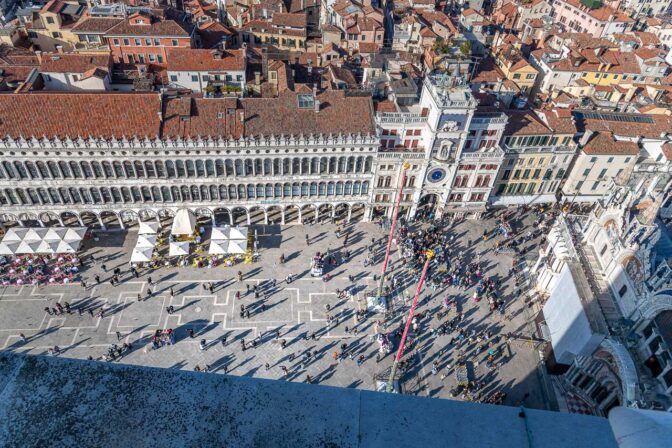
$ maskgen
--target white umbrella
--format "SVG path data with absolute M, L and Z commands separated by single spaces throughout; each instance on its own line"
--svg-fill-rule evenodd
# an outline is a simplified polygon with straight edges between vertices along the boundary
M 3 239 L 3 241 L 7 242 L 10 241 L 14 241 L 18 242 L 23 240 L 26 233 L 27 233 L 28 229 L 26 228 L 10 228 L 7 232 Z
M 57 227 L 55 228 L 49 228 L 46 233 L 44 237 L 45 242 L 46 241 L 62 241 L 67 232 L 67 228 Z
M 11 241 L 7 242 L 3 241 L 4 242 L 0 242 L 0 255 L 14 255 L 20 243 L 19 241 Z
M 45 236 L 48 231 L 48 229 L 44 228 L 29 228 L 25 235 L 23 239 L 25 241 L 39 241 L 43 240 Z
M 139 224 L 139 229 L 138 233 L 141 234 L 156 234 L 158 231 L 159 227 L 159 223 L 155 221 L 147 221 L 149 222 L 140 221 Z
M 246 227 L 230 227 L 229 229 L 229 233 L 228 238 L 232 240 L 247 240 L 248 236 L 248 228 Z
M 79 247 L 79 243 L 77 242 L 70 242 L 63 241 L 59 242 L 58 246 L 55 252 L 58 253 L 75 253 Z
M 51 254 L 56 253 L 57 249 L 59 245 L 60 241 L 49 241 L 43 240 L 39 245 L 35 251 L 37 253 L 46 253 Z
M 156 244 L 157 238 L 156 234 L 148 234 L 144 235 L 139 235 L 138 240 L 135 246 L 135 247 L 140 248 L 144 248 L 148 247 L 153 248 Z
M 229 227 L 227 226 L 225 227 L 213 227 L 211 235 L 211 240 L 224 240 L 229 239 L 228 235 L 228 231 Z
M 171 233 L 175 235 L 189 235 L 193 234 L 196 224 L 196 218 L 194 214 L 191 210 L 185 209 L 181 209 L 176 212 L 175 218 L 174 216 Z
M 84 237 L 87 231 L 87 227 L 75 227 L 73 228 L 67 228 L 66 234 L 63 238 L 64 241 L 69 242 L 74 242 L 81 241 Z
M 152 254 L 153 252 L 153 248 L 139 248 L 137 247 L 133 250 L 130 261 L 133 262 L 147 262 L 151 261 Z
M 211 240 L 209 248 L 209 254 L 214 255 L 222 254 L 226 254 L 228 253 L 226 248 L 228 240 Z
M 226 243 L 226 253 L 231 254 L 244 254 L 246 251 L 246 241 L 238 240 L 227 240 Z
M 169 256 L 180 256 L 189 254 L 189 242 L 185 241 L 186 242 L 171 242 L 169 246 Z
M 40 244 L 40 242 L 38 241 L 25 241 L 25 240 L 20 242 L 17 248 L 15 253 L 18 254 L 31 254 L 35 253 L 36 250 Z

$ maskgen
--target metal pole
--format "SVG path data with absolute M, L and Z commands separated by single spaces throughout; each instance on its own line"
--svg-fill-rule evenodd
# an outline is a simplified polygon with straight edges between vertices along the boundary
M 382 268 L 381 276 L 378 288 L 377 296 L 382 298 L 386 271 L 390 254 L 396 224 L 401 200 L 403 195 L 403 190 L 406 179 L 406 171 L 410 168 L 410 164 L 408 162 L 404 162 L 402 166 L 402 176 L 401 176 L 399 189 L 395 203 L 390 231 L 387 244 L 385 256 Z
M 400 361 L 402 356 L 407 336 L 415 311 L 420 293 L 430 262 L 434 255 L 434 251 L 429 249 L 426 253 L 427 258 L 425 262 L 417 288 L 410 310 L 402 337 L 391 371 L 386 390 L 388 392 L 392 392 L 394 378 Z

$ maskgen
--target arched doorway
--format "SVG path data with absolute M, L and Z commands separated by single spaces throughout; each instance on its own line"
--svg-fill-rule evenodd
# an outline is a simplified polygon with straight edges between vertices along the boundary
M 285 208 L 285 224 L 295 224 L 299 223 L 299 207 L 294 205 L 291 205 Z
M 267 208 L 268 223 L 271 224 L 281 224 L 282 222 L 282 208 L 279 206 L 271 206 Z
M 375 206 L 373 209 L 372 215 L 372 219 L 374 220 L 378 219 L 385 218 L 387 217 L 388 209 L 388 207 L 384 206 Z
M 347 203 L 336 204 L 334 214 L 335 212 L 335 220 L 340 224 L 345 224 L 348 218 L 349 206 Z
M 84 225 L 91 228 L 97 229 L 101 228 L 96 214 L 92 212 L 85 211 L 81 213 L 80 212 L 80 216 Z
M 18 215 L 18 220 L 22 222 L 24 227 L 35 227 L 42 226 L 43 223 L 37 214 L 31 213 L 22 213 Z
M 80 223 L 78 217 L 75 213 L 71 212 L 62 212 L 60 215 L 62 221 L 64 226 L 75 227 L 80 226 Z
M 124 210 L 119 212 L 119 215 L 124 223 L 125 228 L 139 226 L 139 214 L 132 210 Z M 153 217 L 152 220 L 156 220 Z
M 221 226 L 230 225 L 232 222 L 231 212 L 225 208 L 215 208 L 213 212 L 214 214 L 214 226 Z
M 212 221 L 212 216 L 213 214 L 211 210 L 207 208 L 200 208 L 195 210 L 195 214 L 197 218 L 197 223 L 200 225 L 211 225 Z
M 47 226 L 58 226 L 60 225 L 59 216 L 51 212 L 44 212 L 40 214 L 39 219 Z
M 0 224 L 1 224 L 5 227 L 14 227 L 19 225 L 18 220 L 18 219 L 15 215 L 9 214 L 0 214 Z
M 350 222 L 360 222 L 364 220 L 365 214 L 365 205 L 363 204 L 359 203 L 357 204 L 353 204 L 351 207 L 351 215 Z
M 266 214 L 263 208 L 261 207 L 256 206 L 251 208 L 250 208 L 249 212 L 250 216 L 250 223 L 253 224 L 265 224 L 266 220 Z
M 100 217 L 102 221 L 106 228 L 110 229 L 111 228 L 121 228 L 121 225 L 116 214 L 111 211 L 104 211 L 100 213 Z
M 248 214 L 246 209 L 242 207 L 234 207 L 231 212 L 232 215 L 233 225 L 248 225 Z
M 318 222 L 321 223 L 326 223 L 331 221 L 332 215 L 333 206 L 330 204 L 322 204 L 318 209 Z
M 305 205 L 301 207 L 301 213 L 302 223 L 304 224 L 308 224 L 314 222 L 316 217 L 315 210 L 315 206 L 313 205 Z
M 422 196 L 418 204 L 418 207 L 416 213 L 416 218 L 421 219 L 427 218 L 432 220 L 435 214 L 438 201 L 438 195 L 432 193 Z
M 170 228 L 172 225 L 172 220 L 175 215 L 174 211 L 170 209 L 160 209 L 155 215 L 152 210 L 151 213 L 146 216 L 148 216 L 148 220 L 154 217 L 154 216 L 158 216 L 160 224 L 162 228 Z M 141 217 L 142 219 L 144 220 L 146 219 Z

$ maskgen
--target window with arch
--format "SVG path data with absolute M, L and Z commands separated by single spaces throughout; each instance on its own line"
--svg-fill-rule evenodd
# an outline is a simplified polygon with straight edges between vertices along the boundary
M 358 158 L 357 156 L 356 163 L 355 172 L 359 173 L 363 171 L 363 157 L 359 156 Z
M 16 194 L 18 198 L 21 203 L 27 205 L 31 205 L 32 203 L 28 197 L 23 189 L 16 189 Z
M 273 173 L 273 168 L 271 159 L 267 158 L 263 160 L 263 171 L 264 175 L 272 175 Z
M 3 168 L 4 166 L 6 173 L 7 171 L 8 178 L 12 179 L 16 178 L 16 175 L 13 168 L 12 167 L 11 163 L 10 163 L 6 161 L 4 162 L 3 163 Z
M 57 166 L 55 162 L 51 161 L 50 160 L 47 164 L 47 165 L 51 174 L 50 178 L 61 178 L 61 176 Z M 16 177 L 13 171 L 12 171 L 10 175 L 10 178 L 14 178 Z M 7 162 L 5 167 L 10 166 Z M 7 173 L 10 173 L 9 169 Z
M 321 196 L 325 196 L 326 194 L 326 184 L 322 182 L 320 183 L 319 184 L 319 191 L 318 195 Z
M 274 189 L 272 184 L 266 184 L 265 189 L 265 197 L 268 198 L 272 198 Z
M 83 187 L 80 191 L 83 201 L 86 204 L 92 204 L 93 202 L 90 191 L 88 189 L 84 188 Z
M 305 157 L 301 159 L 301 173 L 304 174 L 308 174 L 310 169 L 310 160 L 307 158 Z
M 126 187 L 122 187 L 121 189 L 121 193 L 123 201 L 124 202 L 132 202 L 132 197 L 131 197 L 129 189 Z
M 100 197 L 103 198 L 103 203 L 108 204 L 112 202 L 112 196 L 107 188 L 104 187 L 100 189 Z
M 301 190 L 300 185 L 299 183 L 293 183 L 292 186 L 292 197 L 300 197 Z
M 178 187 L 174 186 L 173 185 L 170 189 L 171 194 L 172 198 L 172 202 L 181 202 L 182 199 L 181 198 L 180 190 Z
M 207 201 L 211 199 L 209 196 L 209 190 L 207 186 L 203 185 L 201 186 L 200 187 L 200 193 L 201 201 Z
M 263 173 L 263 163 L 261 159 L 254 159 L 254 171 L 255 175 L 262 175 Z
M 320 160 L 320 164 L 319 173 L 322 174 L 326 173 L 328 168 L 328 159 L 325 157 L 321 157 Z
M 146 202 L 151 202 L 152 200 L 152 198 L 150 190 L 147 186 L 143 186 L 142 188 L 141 186 L 141 191 L 143 199 Z
M 352 182 L 348 181 L 345 183 L 344 194 L 347 195 L 351 195 L 352 193 Z
M 26 167 L 32 179 L 38 179 L 39 177 L 37 170 L 32 162 L 26 162 Z
M 212 185 L 209 187 L 210 193 L 210 200 L 218 200 L 219 198 L 219 191 L 217 187 L 218 186 Z
M 365 182 L 362 182 L 361 194 L 367 194 L 369 189 L 369 182 L 367 181 L 363 181 Z
M 314 182 L 310 184 L 310 196 L 316 196 L 317 194 L 317 183 L 314 183 Z
M 37 162 L 37 164 L 36 165 L 39 171 L 39 172 L 43 178 L 50 178 L 50 174 L 46 166 L 43 162 Z
M 275 184 L 274 187 L 274 197 L 277 198 L 281 198 L 282 196 L 282 188 L 281 184 Z
M 114 175 L 111 164 L 109 162 L 105 161 L 102 164 L 103 169 L 105 177 L 109 178 L 114 177 Z
M 135 202 L 140 202 L 142 201 L 142 197 L 138 188 L 139 187 L 131 187 L 131 191 L 134 203 Z
M 13 191 L 9 189 L 5 189 L 5 193 L 11 205 L 18 205 L 18 200 L 14 192 L 15 191 Z M 58 198 L 58 194 L 55 190 L 49 189 L 50 194 L 52 195 L 53 201 L 56 204 L 60 203 L 60 199 Z
M 336 157 L 331 157 L 329 160 L 329 173 L 331 174 L 335 174 L 337 171 L 337 161 Z
M 155 161 L 154 163 L 156 171 L 156 176 L 160 178 L 164 178 L 166 176 L 166 172 L 165 167 L 163 161 Z
M 33 203 L 34 204 L 40 204 L 40 201 L 38 197 L 37 192 L 33 189 L 28 189 L 27 192 Z M 75 189 L 70 189 L 73 190 Z
M 153 201 L 157 202 L 161 202 L 162 201 L 160 188 L 157 186 L 152 186 L 151 188 L 152 198 L 153 196 Z
M 233 176 L 235 172 L 234 169 L 234 163 L 232 159 L 225 159 L 224 163 L 226 176 Z
M 283 175 L 292 173 L 291 172 L 291 160 L 288 158 L 284 158 L 282 162 L 283 163 L 282 172 Z
M 236 199 L 238 198 L 236 189 L 234 185 L 229 185 L 228 190 L 230 200 L 231 199 Z
M 220 200 L 224 200 L 228 199 L 228 190 L 226 186 L 222 185 L 220 185 L 219 188 L 219 198 Z
M 244 162 L 244 171 L 243 175 L 246 176 L 252 176 L 254 171 L 253 166 L 253 161 L 250 159 L 245 159 Z
M 50 198 L 45 189 L 39 187 L 37 191 L 41 199 L 42 203 L 48 204 L 52 203 L 51 202 Z M 90 198 L 89 201 L 90 203 Z
M 201 200 L 200 196 L 200 192 L 198 187 L 196 186 L 191 186 L 191 199 L 194 201 L 199 201 Z
M 388 187 L 388 189 L 391 185 L 392 177 L 390 176 L 386 176 L 385 178 L 384 187 Z
M 82 203 L 82 199 L 80 195 L 78 190 L 75 188 L 69 188 L 69 192 L 74 202 L 75 203 L 79 204 Z
M 343 183 L 341 182 L 337 182 L 336 185 L 336 195 L 341 196 L 339 195 L 343 195 Z
M 196 161 L 196 172 L 197 176 L 201 177 L 205 177 L 206 175 L 205 170 L 205 166 L 203 160 L 199 160 L 201 159 L 197 160 Z
M 353 195 L 359 195 L 360 193 L 361 183 L 358 181 L 357 181 L 353 183 Z
M 263 184 L 257 184 L 256 187 L 256 197 L 259 198 L 264 198 L 265 194 L 264 195 L 265 191 L 264 186 Z
M 290 197 L 291 195 L 291 185 L 286 183 L 286 184 L 283 185 L 283 197 Z
M 333 196 L 335 193 L 335 186 L 333 182 L 329 182 L 327 185 L 327 196 Z
M 23 179 L 27 179 L 28 175 L 27 171 L 23 165 L 23 164 L 18 161 L 14 163 L 15 169 L 17 173 L 19 178 Z
M 169 187 L 163 186 L 161 188 L 161 193 L 162 201 L 165 202 L 171 202 Z
M 240 176 L 244 175 L 244 166 L 242 160 L 238 159 L 236 159 L 235 162 L 235 174 L 236 176 Z
M 186 177 L 185 172 L 184 162 L 181 160 L 176 160 L 175 163 L 176 174 L 178 178 L 181 178 Z
M 254 185 L 250 184 L 248 184 L 247 187 L 247 197 L 251 199 L 255 198 L 255 194 L 256 190 Z
M 195 177 L 196 173 L 194 162 L 191 160 L 186 160 L 185 163 L 186 173 L 187 177 Z
M 367 156 L 365 159 L 364 167 L 363 172 L 366 173 L 370 173 L 372 169 L 373 158 L 371 156 Z
M 135 176 L 138 178 L 144 178 L 145 176 L 143 165 L 141 161 L 134 161 L 133 163 L 133 167 L 135 172 Z
M 120 192 L 117 188 L 112 188 L 111 191 L 112 196 L 113 200 L 115 203 L 119 203 L 123 202 Z
M 311 159 L 311 167 L 310 174 L 315 174 L 319 173 L 319 164 L 320 166 L 319 158 L 315 157 Z
M 173 161 L 166 161 L 165 164 L 167 177 L 170 178 L 175 178 L 176 176 L 176 171 L 175 166 Z
M 155 178 L 156 174 L 153 162 L 151 161 L 145 161 L 144 164 L 145 172 L 147 177 L 150 178 Z
M 307 197 L 309 194 L 309 184 L 307 183 L 302 183 L 301 186 L 301 196 L 303 197 Z
M 238 199 L 245 199 L 247 198 L 245 186 L 243 185 L 238 185 Z
M 102 202 L 102 198 L 100 192 L 95 188 L 91 188 L 90 191 L 93 202 L 93 203 L 97 204 L 101 204 Z
M 183 202 L 190 201 L 191 199 L 190 193 L 189 191 L 189 187 L 185 186 L 182 186 L 180 189 L 181 194 L 181 198 Z
M 209 159 L 205 161 L 205 168 L 206 176 L 210 177 L 215 176 L 215 166 L 213 160 Z

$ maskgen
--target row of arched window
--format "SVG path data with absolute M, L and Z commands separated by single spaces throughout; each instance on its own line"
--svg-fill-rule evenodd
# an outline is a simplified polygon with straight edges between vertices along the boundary
M 362 174 L 371 172 L 373 159 L 371 156 L 333 156 L 327 157 L 260 158 L 201 160 L 134 161 L 72 162 L 59 161 L 37 162 L 4 161 L 0 166 L 0 178 L 19 179 L 64 179 L 75 178 L 79 179 L 100 178 L 183 178 L 200 177 L 261 176 L 334 174 L 356 173 Z
M 490 175 L 478 175 L 473 186 L 475 188 L 484 187 L 488 187 L 490 184 Z M 459 175 L 455 177 L 454 187 L 459 188 L 463 188 L 468 187 L 468 184 L 470 177 L 469 175 Z
M 348 181 L 346 182 L 321 182 L 249 184 L 227 185 L 162 186 L 81 188 L 48 188 L 8 189 L 0 190 L 0 205 L 80 204 L 124 203 L 133 202 L 171 202 L 233 200 L 244 200 L 266 198 L 298 198 L 340 196 L 353 196 L 366 195 L 369 190 L 369 181 Z

